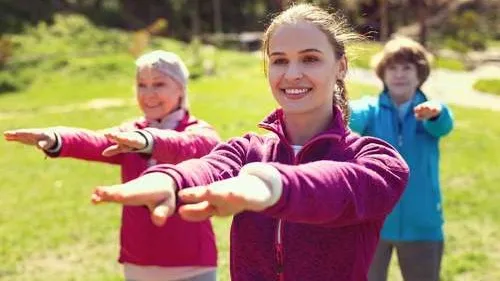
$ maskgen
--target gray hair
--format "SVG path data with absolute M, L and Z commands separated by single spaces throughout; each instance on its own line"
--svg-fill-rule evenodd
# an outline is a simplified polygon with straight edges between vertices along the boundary
M 137 71 L 145 67 L 150 67 L 157 70 L 166 75 L 170 77 L 180 85 L 183 91 L 183 95 L 181 99 L 180 107 L 186 109 L 188 108 L 189 102 L 188 104 L 187 94 L 186 90 L 189 77 L 189 72 L 186 66 L 180 57 L 174 53 L 161 50 L 156 50 L 145 54 L 139 57 L 135 62 Z

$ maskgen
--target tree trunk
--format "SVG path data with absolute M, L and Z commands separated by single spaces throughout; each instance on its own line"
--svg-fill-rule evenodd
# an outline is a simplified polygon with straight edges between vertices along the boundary
M 425 2 L 421 1 L 417 1 L 417 11 L 419 26 L 419 42 L 424 46 L 426 46 L 427 40 L 427 28 L 426 24 L 427 12 L 427 8 Z
M 388 8 L 388 4 L 387 0 L 379 0 L 380 18 L 380 41 L 385 42 L 388 40 L 389 36 L 389 19 Z

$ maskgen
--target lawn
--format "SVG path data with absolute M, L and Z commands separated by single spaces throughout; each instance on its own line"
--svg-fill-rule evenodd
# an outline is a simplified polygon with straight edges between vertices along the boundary
M 479 91 L 496 95 L 500 95 L 500 79 L 479 79 L 474 83 L 473 88 L 478 91 Z
M 117 167 L 64 159 L 57 160 L 45 159 L 41 153 L 32 148 L 0 141 L 0 149 L 3 153 L 0 159 L 0 191 L 2 195 L 0 213 L 0 281 L 47 280 L 121 280 L 120 267 L 116 264 L 120 208 L 114 205 L 92 206 L 89 199 L 91 189 L 97 185 L 118 182 L 119 174 Z M 497 171 L 500 164 L 500 123 L 489 122 L 487 130 L 480 130 L 487 120 L 500 120 L 500 112 L 453 107 L 457 123 L 454 132 L 442 141 L 441 170 L 447 222 L 445 226 L 447 238 L 443 270 L 443 281 L 474 280 L 491 281 L 500 280 L 500 217 L 498 184 L 500 175 Z M 62 125 L 99 129 L 114 125 L 139 114 L 134 104 L 132 87 L 134 71 L 133 61 L 124 48 L 83 57 L 75 55 L 64 64 L 47 63 L 33 66 L 32 83 L 19 92 L 0 95 L 0 131 L 17 128 Z M 211 55 L 216 65 L 216 75 L 194 80 L 189 87 L 192 110 L 195 115 L 213 124 L 224 139 L 256 129 L 255 124 L 276 106 L 269 93 L 258 56 L 217 50 Z M 230 219 L 214 219 L 219 251 L 219 276 L 221 281 L 228 281 L 228 237 Z M 170 40 L 154 40 L 153 47 L 176 50 L 187 61 L 190 57 L 184 44 Z M 115 99 L 125 102 L 111 108 L 89 109 L 80 105 L 93 99 Z M 377 91 L 369 86 L 349 84 L 350 94 L 354 97 Z M 391 280 L 402 280 L 393 267 Z M 76 50 L 67 50 L 67 54 L 79 54 Z

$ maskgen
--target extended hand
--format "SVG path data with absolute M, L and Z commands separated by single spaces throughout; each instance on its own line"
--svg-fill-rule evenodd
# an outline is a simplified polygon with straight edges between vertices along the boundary
M 106 133 L 105 136 L 110 140 L 115 143 L 117 143 L 105 149 L 102 153 L 103 157 L 104 156 L 110 157 L 122 153 L 132 152 L 132 151 L 145 148 L 146 144 L 146 139 L 141 134 L 137 132 L 132 131 L 130 132 L 114 132 Z
M 420 120 L 427 120 L 436 117 L 440 114 L 442 109 L 442 105 L 440 103 L 433 101 L 428 101 L 417 105 L 414 109 L 415 117 Z
M 259 177 L 251 175 L 240 174 L 239 176 L 211 184 L 207 186 L 201 186 L 183 189 L 178 194 L 180 199 L 187 204 L 179 207 L 179 213 L 184 220 L 193 221 L 199 221 L 207 219 L 212 216 L 227 216 L 234 215 L 245 210 L 254 211 L 262 211 L 273 204 L 272 189 L 263 181 Z
M 149 173 L 126 183 L 117 185 L 96 187 L 92 195 L 91 199 L 94 204 L 110 202 L 126 205 L 134 205 L 136 206 L 145 205 L 152 211 L 151 218 L 154 224 L 160 226 L 164 224 L 169 216 L 171 216 L 175 210 L 176 204 L 176 196 L 175 198 L 176 187 L 174 182 L 171 177 L 162 173 Z
M 44 150 L 51 148 L 56 143 L 56 138 L 54 133 L 48 129 L 38 129 L 22 129 L 7 131 L 4 132 L 4 138 L 8 141 L 14 141 L 28 145 L 32 145 Z

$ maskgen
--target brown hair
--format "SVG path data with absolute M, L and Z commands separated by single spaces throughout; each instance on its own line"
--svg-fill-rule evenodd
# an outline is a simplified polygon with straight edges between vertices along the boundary
M 353 32 L 343 17 L 337 14 L 332 14 L 321 8 L 310 4 L 296 4 L 274 17 L 263 36 L 262 43 L 262 49 L 264 60 L 264 71 L 266 72 L 268 62 L 269 48 L 269 41 L 271 36 L 277 28 L 283 25 L 296 23 L 305 21 L 314 25 L 326 35 L 333 48 L 336 58 L 339 59 L 346 55 L 345 44 L 354 41 L 358 41 L 363 38 L 358 34 Z M 348 95 L 344 80 L 340 79 L 335 82 L 338 89 L 334 95 L 334 104 L 339 105 L 343 113 L 344 122 L 346 125 L 349 121 L 350 112 L 348 104 Z
M 430 65 L 432 61 L 432 55 L 419 43 L 411 39 L 404 37 L 397 37 L 387 42 L 383 50 L 372 58 L 372 64 L 378 77 L 384 82 L 384 77 L 385 69 L 390 65 L 396 63 L 410 63 L 415 65 L 417 69 L 417 73 L 419 80 L 419 88 L 426 80 L 430 73 Z

